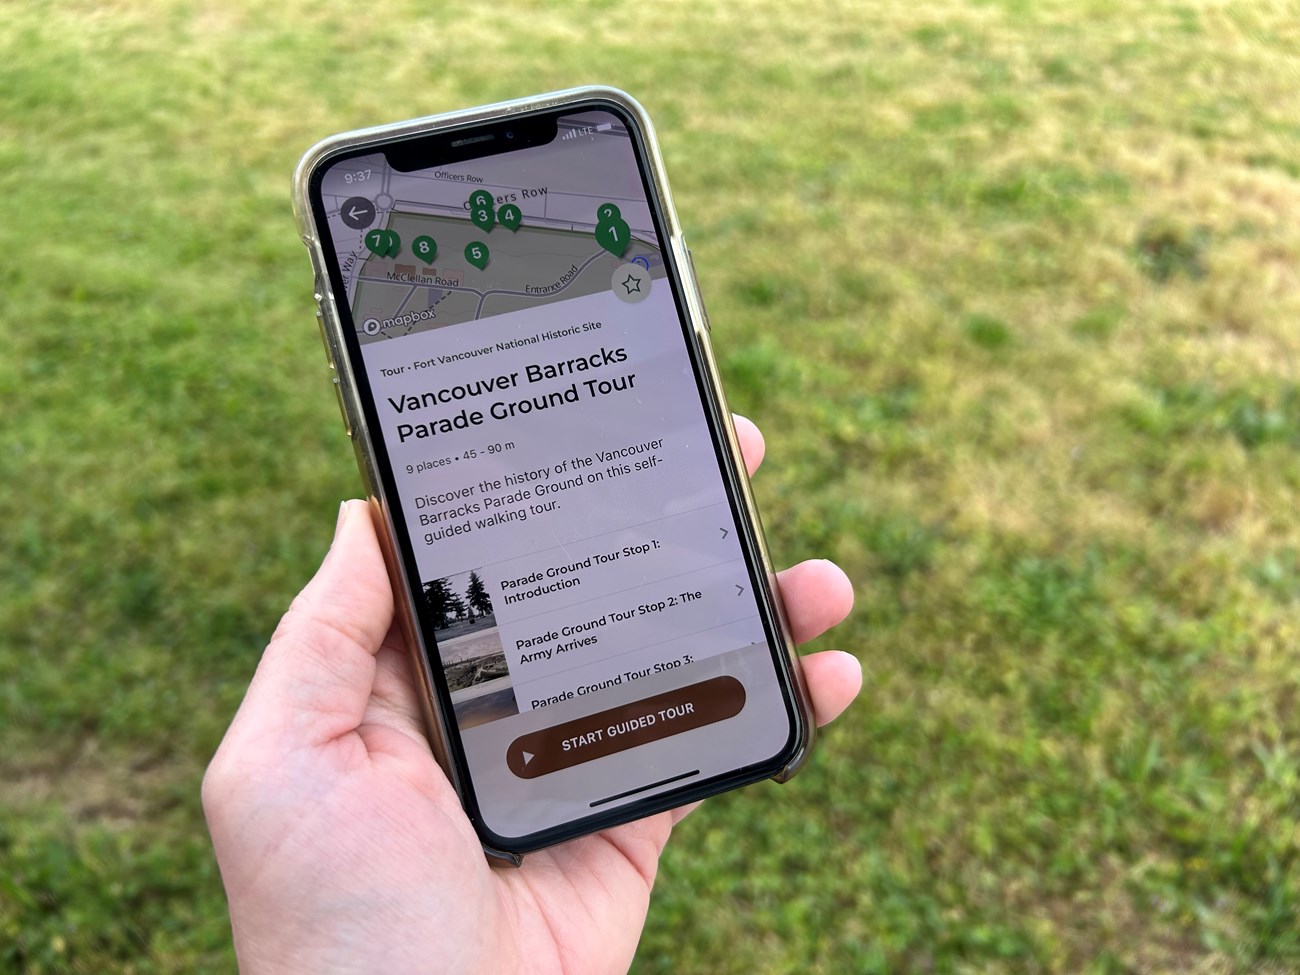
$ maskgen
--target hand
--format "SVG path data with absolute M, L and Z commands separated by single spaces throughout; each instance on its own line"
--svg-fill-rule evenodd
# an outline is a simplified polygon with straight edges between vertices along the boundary
M 331 548 L 315 578 L 294 601 L 272 638 L 237 714 L 205 776 L 202 798 L 229 902 L 236 952 L 243 975 L 270 973 L 597 973 L 626 971 L 640 937 L 660 855 L 674 825 L 688 810 L 669 812 L 528 855 L 521 869 L 492 868 L 424 737 L 404 641 L 393 625 L 393 599 L 369 512 L 363 501 L 343 504 Z M 808 641 L 844 618 L 852 604 L 852 588 L 844 574 L 829 562 L 812 560 L 781 573 L 780 585 L 796 641 Z M 850 703 L 861 685 L 861 667 L 849 654 L 828 651 L 803 658 L 818 723 L 830 721 Z M 755 426 L 738 417 L 737 428 L 751 472 L 762 459 L 763 441 Z

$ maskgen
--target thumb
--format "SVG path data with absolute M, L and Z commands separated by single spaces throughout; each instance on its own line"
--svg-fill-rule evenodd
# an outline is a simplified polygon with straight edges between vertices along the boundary
M 270 641 L 232 727 L 244 725 L 240 730 L 291 738 L 300 745 L 320 744 L 355 730 L 360 725 L 372 691 L 376 669 L 375 656 L 393 620 L 393 596 L 367 503 L 353 500 L 342 504 L 332 545 L 315 576 L 292 603 Z

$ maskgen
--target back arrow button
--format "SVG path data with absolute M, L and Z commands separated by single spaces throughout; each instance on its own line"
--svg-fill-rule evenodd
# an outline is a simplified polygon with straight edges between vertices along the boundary
M 376 215 L 376 209 L 374 203 L 368 199 L 360 196 L 347 199 L 340 208 L 340 217 L 347 226 L 353 229 L 363 229 L 370 226 L 374 222 Z

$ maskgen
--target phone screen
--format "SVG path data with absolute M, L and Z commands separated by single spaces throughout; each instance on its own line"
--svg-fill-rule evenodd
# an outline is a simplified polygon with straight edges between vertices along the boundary
M 629 117 L 605 108 L 555 116 L 548 140 L 476 158 L 462 146 L 447 161 L 418 152 L 365 151 L 328 162 L 313 182 L 313 202 L 357 379 L 409 578 L 418 581 L 417 611 L 439 691 L 454 715 L 453 745 L 470 772 L 468 808 L 495 837 L 535 839 L 674 794 L 713 791 L 721 779 L 770 774 L 794 746 L 798 724 L 782 681 L 780 625 L 756 590 L 766 584 L 718 427 L 678 279 L 665 252 L 665 222 L 647 179 L 646 150 Z

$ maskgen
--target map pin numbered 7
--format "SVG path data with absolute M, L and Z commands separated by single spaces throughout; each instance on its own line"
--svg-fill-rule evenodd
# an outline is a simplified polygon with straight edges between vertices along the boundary
M 395 257 L 400 253 L 401 245 L 400 237 L 396 232 L 389 230 L 376 229 L 365 233 L 364 242 L 368 250 L 377 257 Z

